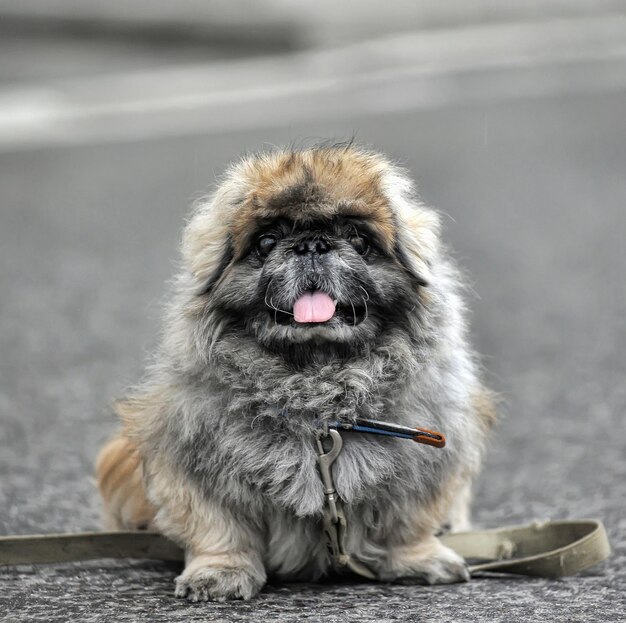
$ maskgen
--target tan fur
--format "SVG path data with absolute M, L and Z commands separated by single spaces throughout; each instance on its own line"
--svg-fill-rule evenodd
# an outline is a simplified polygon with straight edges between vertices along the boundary
M 385 164 L 383 160 L 356 152 L 343 151 L 339 153 L 330 150 L 324 157 L 320 152 L 305 152 L 295 154 L 279 154 L 249 163 L 240 170 L 244 187 L 248 189 L 241 207 L 233 221 L 231 229 L 237 251 L 241 250 L 247 232 L 253 230 L 256 220 L 284 215 L 297 219 L 303 217 L 309 219 L 339 215 L 362 216 L 368 218 L 379 231 L 388 248 L 392 248 L 395 238 L 392 213 L 387 200 L 381 190 L 380 179 Z M 289 191 L 305 187 L 305 201 L 295 205 L 288 200 Z
M 139 440 L 150 419 L 167 400 L 167 388 L 161 387 L 150 393 L 138 394 L 115 402 L 114 409 L 123 425 L 123 429 L 103 447 L 96 461 L 96 479 L 104 502 L 105 524 L 112 529 L 127 529 L 154 528 L 155 507 L 147 499 L 145 483 L 144 462 L 139 449 Z
M 148 426 L 149 421 L 163 405 L 167 403 L 168 397 L 168 389 L 166 386 L 157 388 L 150 392 L 137 393 L 123 399 L 117 400 L 114 405 L 114 411 L 122 423 L 124 436 L 131 440 L 135 441 L 136 436 L 140 427 L 143 430 L 150 427 Z
M 105 524 L 109 529 L 119 530 L 126 529 L 146 529 L 152 527 L 155 511 L 154 507 L 147 501 L 143 480 L 142 463 L 134 444 L 125 435 L 118 435 L 109 441 L 102 449 L 96 461 L 96 476 L 100 492 L 104 502 Z

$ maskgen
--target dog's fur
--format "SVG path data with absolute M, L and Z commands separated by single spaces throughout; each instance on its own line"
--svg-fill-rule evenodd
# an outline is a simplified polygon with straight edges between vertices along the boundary
M 268 574 L 284 579 L 314 580 L 332 571 L 322 529 L 324 493 L 316 465 L 315 435 L 323 421 L 368 417 L 443 431 L 448 443 L 443 450 L 385 437 L 344 433 L 344 448 L 334 466 L 335 483 L 349 522 L 347 550 L 384 580 L 444 583 L 468 579 L 463 560 L 433 536 L 446 521 L 455 529 L 467 528 L 470 482 L 479 467 L 485 436 L 494 419 L 494 409 L 467 341 L 461 279 L 439 242 L 439 216 L 418 201 L 409 178 L 385 158 L 350 145 L 333 145 L 304 150 L 283 150 L 246 158 L 231 168 L 213 196 L 197 208 L 183 232 L 183 264 L 167 308 L 162 342 L 141 385 L 116 405 L 124 430 L 102 450 L 96 468 L 110 526 L 122 528 L 154 527 L 186 547 L 187 565 L 177 582 L 176 594 L 194 599 L 250 598 L 262 588 Z M 338 301 L 338 315 L 324 324 L 298 325 L 287 317 L 297 296 L 312 288 L 319 288 Z M 293 250 L 299 241 L 313 239 L 328 242 L 329 253 L 298 256 Z M 270 231 L 278 243 L 265 259 L 254 247 L 259 235 Z M 364 232 L 372 247 L 367 255 L 358 254 L 347 239 Z

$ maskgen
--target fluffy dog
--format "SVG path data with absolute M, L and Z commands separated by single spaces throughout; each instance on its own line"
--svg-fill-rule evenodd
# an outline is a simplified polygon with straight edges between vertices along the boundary
M 123 431 L 103 449 L 96 468 L 110 526 L 121 528 L 154 527 L 186 548 L 186 567 L 176 582 L 176 594 L 193 600 L 251 598 L 262 588 L 268 576 L 292 580 L 315 580 L 334 571 L 323 534 L 324 489 L 316 465 L 316 436 L 325 422 L 363 417 L 443 431 L 448 441 L 445 450 L 418 445 L 406 440 L 343 432 L 344 447 L 333 468 L 336 488 L 349 524 L 346 546 L 353 558 L 371 569 L 380 580 L 449 583 L 468 579 L 465 561 L 438 541 L 435 534 L 445 522 L 455 529 L 467 528 L 470 481 L 478 470 L 485 437 L 495 414 L 468 343 L 460 277 L 440 243 L 438 214 L 421 204 L 408 177 L 382 156 L 345 144 L 300 150 L 281 150 L 246 158 L 230 168 L 214 195 L 198 206 L 185 228 L 182 246 L 183 264 L 167 306 L 162 340 L 142 383 L 117 405 Z

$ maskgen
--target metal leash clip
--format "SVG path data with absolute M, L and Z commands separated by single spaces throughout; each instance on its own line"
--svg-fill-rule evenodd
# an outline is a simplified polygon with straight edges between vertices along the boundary
M 339 431 L 330 428 L 326 434 L 322 433 L 317 436 L 318 459 L 318 463 L 323 484 L 327 508 L 329 509 L 332 522 L 336 524 L 338 521 L 338 501 L 331 470 L 332 465 L 341 451 L 343 446 L 343 441 Z M 322 439 L 324 438 L 330 438 L 332 442 L 330 450 L 326 453 Z
M 343 442 L 341 435 L 337 430 L 326 428 L 318 434 L 316 439 L 318 454 L 317 458 L 325 494 L 324 529 L 331 556 L 337 569 L 346 568 L 368 579 L 377 579 L 377 575 L 364 565 L 353 559 L 346 550 L 345 545 L 347 530 L 347 523 L 341 502 L 335 489 L 332 473 L 332 466 L 342 450 Z M 325 439 L 330 439 L 332 444 L 328 452 L 324 447 Z

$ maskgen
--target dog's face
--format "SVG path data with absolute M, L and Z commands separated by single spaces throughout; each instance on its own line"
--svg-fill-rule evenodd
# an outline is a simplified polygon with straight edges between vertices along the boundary
M 436 251 L 438 217 L 415 201 L 409 181 L 383 158 L 353 149 L 339 147 L 298 152 L 283 152 L 247 160 L 234 169 L 208 205 L 201 206 L 186 230 L 184 249 L 186 260 L 196 279 L 198 294 L 216 325 L 253 336 L 264 347 L 277 352 L 290 353 L 318 348 L 332 353 L 349 353 L 374 340 L 389 327 L 402 327 L 421 303 L 420 290 L 428 285 L 430 260 Z

